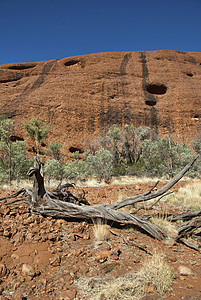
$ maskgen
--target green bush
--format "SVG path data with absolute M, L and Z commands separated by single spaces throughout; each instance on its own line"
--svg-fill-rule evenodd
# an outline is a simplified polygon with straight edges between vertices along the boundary
M 192 144 L 193 148 L 197 155 L 198 153 L 199 157 L 196 161 L 193 168 L 194 168 L 195 173 L 199 176 L 200 174 L 201 176 L 201 134 L 197 134 L 194 138 Z
M 72 162 L 66 162 L 64 166 L 64 175 L 63 177 L 68 180 L 72 180 L 76 181 L 79 180 L 83 180 L 85 177 L 87 173 L 87 167 L 84 161 L 78 159 Z
M 61 162 L 55 159 L 50 159 L 52 160 L 47 160 L 44 166 L 44 173 L 48 180 L 54 179 L 59 180 L 61 180 L 63 178 L 64 174 L 64 164 Z
M 192 159 L 193 155 L 189 147 L 185 144 L 176 144 L 172 139 L 166 138 L 159 138 L 155 141 L 147 140 L 143 141 L 142 146 L 142 153 L 140 159 L 144 161 L 144 164 L 146 175 L 151 176 L 156 176 L 160 177 L 163 176 L 167 176 L 172 177 L 177 173 Z M 189 175 L 193 175 L 190 172 Z
M 111 178 L 113 171 L 113 162 L 114 158 L 110 151 L 106 150 L 103 148 L 101 148 L 101 149 L 95 152 L 95 155 L 89 154 L 85 157 L 85 161 L 87 166 L 87 173 L 90 175 L 94 175 L 98 177 L 100 181 L 101 180 L 108 180 Z
M 54 159 L 59 160 L 62 158 L 62 155 L 60 151 L 62 146 L 62 144 L 61 143 L 57 143 L 52 141 L 53 142 L 50 142 L 49 146 L 48 146 L 50 150 L 50 154 Z
M 26 149 L 27 151 L 26 145 L 24 141 L 17 141 L 14 143 L 12 143 L 12 148 L 11 146 L 12 152 L 11 161 L 12 177 L 13 179 L 17 179 L 18 180 L 21 178 L 27 178 L 27 172 L 33 164 L 33 161 L 26 158 Z

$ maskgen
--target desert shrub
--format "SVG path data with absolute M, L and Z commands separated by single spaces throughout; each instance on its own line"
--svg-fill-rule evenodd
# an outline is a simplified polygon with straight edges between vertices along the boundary
M 95 155 L 93 155 L 89 153 L 85 156 L 85 162 L 87 166 L 87 171 L 88 175 L 94 175 L 98 177 L 100 181 L 104 179 L 104 180 L 108 180 L 111 178 L 113 171 L 113 156 L 110 151 L 106 150 L 103 148 L 95 152 Z
M 132 125 L 126 124 L 124 128 L 125 129 L 121 129 L 116 125 L 111 126 L 108 131 L 105 137 L 100 141 L 100 145 L 105 149 L 111 152 L 113 159 L 113 175 L 122 175 L 136 173 L 133 169 L 133 165 L 137 163 L 140 157 L 141 153 L 141 149 L 142 141 L 150 137 L 150 127 L 142 127 L 136 128 Z
M 62 156 L 60 149 L 61 150 L 62 145 L 61 143 L 57 143 L 52 141 L 48 146 L 50 150 L 49 153 L 54 159 L 59 160 L 63 157 Z
M 172 139 L 166 138 L 159 138 L 155 141 L 147 140 L 142 141 L 142 153 L 140 158 L 144 163 L 145 171 L 148 176 L 157 176 L 159 177 L 168 175 L 166 176 L 172 177 L 177 173 L 192 159 L 193 155 L 189 147 L 185 144 L 179 144 L 175 143 Z M 193 175 L 192 171 L 187 174 Z
M 54 159 L 49 159 L 51 160 L 47 160 L 44 166 L 44 174 L 47 178 L 49 180 L 55 179 L 57 180 L 61 180 L 64 176 L 64 172 L 65 174 L 64 167 L 65 169 L 64 163 L 63 163 L 58 160 Z
M 23 125 L 25 128 L 27 137 L 31 139 L 35 144 L 37 150 L 38 156 L 39 154 L 39 149 L 43 142 L 46 138 L 48 134 L 49 129 L 49 125 L 45 124 L 42 123 L 42 121 L 36 118 L 32 118 L 28 123 L 24 122 L 23 121 Z
M 177 173 L 192 159 L 193 155 L 189 146 L 184 143 L 180 144 L 173 141 L 173 140 L 169 135 L 165 138 L 158 138 L 154 140 L 150 140 L 150 127 L 142 127 L 136 128 L 132 125 L 125 125 L 124 129 L 120 129 L 117 125 L 113 125 L 109 129 L 105 136 L 101 140 L 97 140 L 90 144 L 90 150 L 89 154 L 90 166 L 89 170 L 91 174 L 96 174 L 97 167 L 91 167 L 98 164 L 97 153 L 102 149 L 111 154 L 112 166 L 110 169 L 111 173 L 107 173 L 111 176 L 128 175 L 159 177 L 165 176 L 172 177 Z M 195 176 L 200 174 L 201 170 L 201 156 L 187 174 L 189 176 Z M 201 153 L 200 136 L 199 134 L 193 142 L 194 149 L 197 153 Z
M 197 134 L 194 138 L 192 143 L 193 147 L 193 148 L 197 154 L 201 154 L 201 134 Z
M 27 172 L 33 164 L 33 161 L 28 159 L 26 156 L 27 146 L 26 148 L 26 143 L 23 141 L 17 141 L 14 143 L 12 143 L 11 150 L 12 148 L 11 165 L 12 175 L 12 179 L 16 179 L 18 181 L 23 178 L 27 178 Z
M 9 180 L 10 183 L 13 179 L 18 181 L 23 178 L 26 178 L 27 171 L 28 171 L 32 164 L 32 160 L 29 160 L 26 156 L 26 151 L 27 149 L 24 141 L 18 141 L 11 143 L 7 143 L 1 140 L 0 145 L 0 182 L 5 182 Z
M 63 177 L 68 180 L 75 180 L 73 181 L 83 180 L 85 177 L 87 173 L 87 167 L 85 161 L 77 159 L 74 161 L 70 162 L 66 162 L 64 166 L 64 173 Z
M 192 144 L 193 148 L 197 155 L 198 153 L 199 157 L 195 163 L 193 168 L 194 168 L 195 173 L 199 176 L 200 174 L 201 176 L 201 134 L 197 134 L 194 138 L 192 142 Z

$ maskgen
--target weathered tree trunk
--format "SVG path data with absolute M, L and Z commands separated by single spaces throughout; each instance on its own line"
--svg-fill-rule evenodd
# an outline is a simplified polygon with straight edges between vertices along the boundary
M 28 202 L 31 203 L 31 209 L 33 213 L 51 217 L 69 219 L 94 219 L 98 218 L 107 221 L 115 222 L 121 224 L 128 224 L 137 227 L 153 237 L 159 240 L 163 239 L 165 236 L 161 230 L 154 225 L 139 216 L 119 211 L 120 208 L 140 202 L 144 202 L 158 197 L 160 198 L 154 202 L 157 203 L 166 194 L 171 193 L 167 191 L 175 185 L 193 165 L 198 156 L 194 158 L 191 162 L 184 167 L 182 171 L 178 173 L 175 177 L 170 180 L 167 184 L 157 191 L 152 193 L 153 189 L 158 183 L 158 182 L 146 193 L 128 198 L 118 202 L 111 204 L 96 205 L 90 206 L 86 199 L 79 201 L 79 199 L 73 196 L 69 198 L 69 193 L 67 193 L 63 190 L 70 185 L 58 186 L 56 190 L 52 192 L 50 192 L 45 189 L 42 168 L 42 164 L 37 159 L 36 152 L 34 152 L 34 167 L 28 173 L 29 176 L 34 176 L 34 181 L 32 193 L 28 190 L 22 189 L 17 193 L 14 194 L 13 197 L 22 193 L 26 194 Z M 185 236 L 185 233 L 193 231 L 193 229 L 201 226 L 200 218 L 196 223 L 187 224 L 187 227 L 181 227 L 178 236 L 178 240 Z M 200 217 L 200 211 L 194 214 Z M 84 203 L 82 206 L 74 203 Z M 73 203 L 69 203 L 68 201 L 73 202 Z
M 131 214 L 126 213 L 117 211 L 117 209 L 139 202 L 144 202 L 162 195 L 168 191 L 175 183 L 177 183 L 190 168 L 193 164 L 196 158 L 191 162 L 178 174 L 164 186 L 164 187 L 153 193 L 151 193 L 152 189 L 146 193 L 136 196 L 127 198 L 127 199 L 111 204 L 98 205 L 90 206 L 81 206 L 71 203 L 66 202 L 56 199 L 52 199 L 45 189 L 44 185 L 43 174 L 41 174 L 40 169 L 34 168 L 29 171 L 28 175 L 30 176 L 34 175 L 37 181 L 34 181 L 34 185 L 36 185 L 33 190 L 34 196 L 32 211 L 35 213 L 58 218 L 91 219 L 97 218 L 101 218 L 105 220 L 114 222 L 133 225 L 138 227 L 157 239 L 163 239 L 164 235 L 161 230 L 154 225 L 149 222 L 142 220 L 139 216 L 135 216 Z M 36 190 L 38 192 L 35 194 Z

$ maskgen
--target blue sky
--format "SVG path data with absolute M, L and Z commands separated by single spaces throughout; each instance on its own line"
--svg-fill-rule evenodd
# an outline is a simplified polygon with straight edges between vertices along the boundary
M 100 52 L 119 51 L 161 50 L 165 49 L 201 52 L 201 0 L 115 0 L 103 0 L 101 1 L 91 0 L 0 0 L 0 64 L 16 62 L 32 62 Z

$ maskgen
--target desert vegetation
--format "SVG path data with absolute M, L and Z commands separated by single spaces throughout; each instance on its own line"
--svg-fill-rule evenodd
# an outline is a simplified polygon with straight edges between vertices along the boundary
M 143 263 L 139 271 L 137 272 L 130 272 L 125 275 L 115 279 L 109 279 L 106 281 L 102 278 L 97 278 L 97 282 L 95 287 L 91 288 L 89 282 L 89 278 L 81 278 L 77 283 L 82 294 L 85 298 L 98 300 L 101 299 L 117 300 L 132 299 L 137 300 L 142 298 L 146 293 L 147 288 L 155 289 L 158 294 L 162 296 L 171 289 L 173 278 L 173 274 L 171 268 L 165 260 L 162 254 L 156 253 L 151 257 L 147 258 Z
M 45 151 L 41 147 L 48 134 L 49 127 L 40 120 L 33 118 L 27 123 L 23 123 L 27 133 L 27 137 L 32 141 L 38 155 L 43 155 L 45 177 L 48 181 L 55 180 L 71 180 L 75 182 L 79 180 L 85 180 L 90 177 L 94 177 L 101 181 L 110 182 L 112 178 L 120 176 L 155 177 L 171 178 L 181 170 L 193 157 L 195 153 L 200 154 L 201 150 L 200 135 L 195 136 L 192 142 L 192 148 L 183 143 L 177 143 L 169 136 L 162 138 L 150 139 L 150 127 L 144 127 L 136 128 L 131 125 L 127 125 L 122 130 L 116 125 L 111 126 L 104 137 L 92 141 L 88 143 L 88 149 L 81 158 L 79 152 L 73 152 L 74 159 L 66 162 L 65 155 L 61 152 L 62 144 L 51 141 Z M 12 120 L 8 119 L 4 116 L 1 116 L 0 121 L 0 183 L 9 182 L 26 178 L 27 171 L 33 163 L 33 159 L 28 159 L 27 154 L 27 146 L 25 141 L 17 140 L 13 141 L 14 131 L 14 124 Z M 199 158 L 187 175 L 190 177 L 195 177 L 201 175 L 201 158 Z
M 173 273 L 167 262 L 167 256 L 155 252 L 151 249 L 128 238 L 129 234 L 128 229 L 131 228 L 152 238 L 158 242 L 165 241 L 174 245 L 184 245 L 200 252 L 200 220 L 201 208 L 200 199 L 201 193 L 200 186 L 194 178 L 200 175 L 200 136 L 196 136 L 192 142 L 193 152 L 188 145 L 175 143 L 171 137 L 150 139 L 150 131 L 149 127 L 137 128 L 127 124 L 122 130 L 114 124 L 103 138 L 89 143 L 88 151 L 81 156 L 79 152 L 75 152 L 73 160 L 67 162 L 61 150 L 63 144 L 51 142 L 44 151 L 41 146 L 47 136 L 49 127 L 35 119 L 24 125 L 30 138 L 33 142 L 33 152 L 34 156 L 32 160 L 27 158 L 27 147 L 24 141 L 13 141 L 14 131 L 14 124 L 2 116 L 0 123 L 0 173 L 1 182 L 19 180 L 28 176 L 34 178 L 32 190 L 24 187 L 13 194 L 0 199 L 2 206 L 11 207 L 23 202 L 32 216 L 38 215 L 44 220 L 46 216 L 48 220 L 63 219 L 83 220 L 88 229 L 90 223 L 94 247 L 106 247 L 104 251 L 96 256 L 95 261 L 102 264 L 111 256 L 117 261 L 122 252 L 119 248 L 112 253 L 111 248 L 111 235 L 127 246 L 138 250 L 147 256 L 142 259 L 139 269 L 127 272 L 117 278 L 108 278 L 105 283 L 97 278 L 92 289 L 89 280 L 82 276 L 75 282 L 83 297 L 89 299 L 139 299 L 146 295 L 147 291 L 151 291 L 162 296 L 171 290 L 173 279 Z M 146 192 L 129 197 L 124 194 L 120 195 L 117 200 L 96 205 L 87 201 L 84 189 L 80 194 L 75 194 L 75 183 L 78 179 L 83 181 L 90 177 L 95 177 L 100 181 L 111 182 L 113 177 L 117 178 L 125 175 L 141 177 L 146 175 L 153 178 L 162 177 L 168 182 L 162 187 L 158 188 L 158 181 Z M 173 196 L 171 189 L 186 174 L 192 178 L 192 182 Z M 44 174 L 48 181 L 59 180 L 59 184 L 56 188 L 49 190 L 44 185 Z M 82 232 L 76 231 L 73 236 L 73 241 L 84 238 L 82 234 L 86 230 L 82 228 Z M 179 208 L 179 212 L 167 211 L 170 206 Z M 5 236 L 11 238 L 15 235 L 5 231 Z M 119 226 L 119 231 L 112 229 L 115 224 Z M 91 239 L 90 235 L 86 231 L 86 239 Z M 64 229 L 63 236 L 69 235 Z M 40 160 L 40 156 L 44 158 L 44 164 Z M 169 207 L 164 208 L 168 201 Z M 62 181 L 68 181 L 62 185 Z

